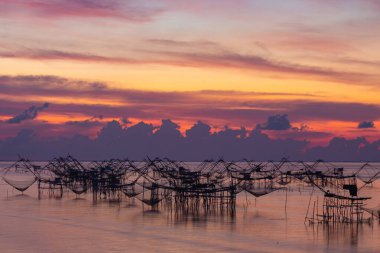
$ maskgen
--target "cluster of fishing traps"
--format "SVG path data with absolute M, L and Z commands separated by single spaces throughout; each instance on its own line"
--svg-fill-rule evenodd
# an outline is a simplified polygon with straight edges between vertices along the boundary
M 295 182 L 312 187 L 310 201 L 315 188 L 324 193 L 322 213 L 315 212 L 315 202 L 313 210 L 309 212 L 310 200 L 305 221 L 312 223 L 356 223 L 369 222 L 380 216 L 380 209 L 369 209 L 365 207 L 365 203 L 370 197 L 360 196 L 360 190 L 380 178 L 380 170 L 367 163 L 356 169 L 348 172 L 330 163 L 319 160 L 313 163 L 297 162 L 291 162 L 285 159 L 279 161 L 257 162 L 245 160 L 238 162 L 227 162 L 222 160 L 197 163 L 187 163 L 164 159 L 146 160 L 142 162 L 115 159 L 111 160 L 91 162 L 81 162 L 70 156 L 54 159 L 43 166 L 36 165 L 25 159 L 21 159 L 11 166 L 5 169 L 2 177 L 5 182 L 21 192 L 25 191 L 32 185 L 37 182 L 39 196 L 47 191 L 49 196 L 62 197 L 65 191 L 69 190 L 78 195 L 91 193 L 94 201 L 114 201 L 119 202 L 125 199 L 133 200 L 137 199 L 154 210 L 162 207 L 178 213 L 205 214 L 219 212 L 234 215 L 236 207 L 236 195 L 242 192 L 258 197 L 280 190 L 287 190 L 290 185 Z M 358 183 L 360 179 L 360 188 Z

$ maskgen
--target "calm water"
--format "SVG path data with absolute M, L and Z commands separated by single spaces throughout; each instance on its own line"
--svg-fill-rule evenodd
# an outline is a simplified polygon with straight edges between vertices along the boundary
M 46 197 L 38 201 L 35 184 L 22 195 L 0 180 L 0 252 L 166 252 L 307 252 L 380 252 L 380 223 L 355 225 L 343 225 L 332 227 L 304 224 L 311 188 L 293 185 L 289 191 L 279 191 L 256 199 L 244 193 L 238 195 L 236 217 L 223 216 L 193 217 L 177 217 L 165 211 L 153 212 L 143 208 L 139 201 L 131 202 L 126 201 L 119 204 L 104 202 L 93 204 L 89 196 L 77 199 L 74 194 L 66 193 L 62 199 L 50 199 Z M 365 187 L 360 194 L 374 197 L 368 203 L 368 207 L 376 207 L 380 202 L 380 182 L 376 182 L 373 187 Z M 322 200 L 322 195 L 318 194 L 319 204 Z M 355 169 L 356 164 L 348 164 Z M 0 163 L 3 168 L 7 163 Z M 317 198 L 314 194 L 313 201 Z

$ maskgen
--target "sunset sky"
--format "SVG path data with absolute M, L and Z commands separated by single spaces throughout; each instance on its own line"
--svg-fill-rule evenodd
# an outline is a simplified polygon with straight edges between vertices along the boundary
M 192 1 L 170 0 L 108 0 L 0 0 L 0 138 L 15 136 L 21 129 L 34 128 L 40 137 L 69 136 L 78 133 L 94 137 L 108 121 L 118 120 L 124 127 L 142 121 L 159 125 L 162 119 L 170 119 L 179 124 L 183 133 L 199 120 L 208 124 L 216 131 L 225 127 L 253 129 L 266 123 L 268 117 L 286 114 L 292 127 L 284 129 L 262 129 L 272 138 L 306 139 L 315 144 L 323 145 L 336 136 L 351 138 L 362 136 L 370 140 L 379 140 L 380 112 L 380 5 L 379 0 L 212 0 Z

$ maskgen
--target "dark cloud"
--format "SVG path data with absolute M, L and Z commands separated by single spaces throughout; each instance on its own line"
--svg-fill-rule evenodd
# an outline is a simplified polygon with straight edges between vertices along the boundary
M 201 121 L 199 121 L 195 124 L 192 127 L 186 131 L 186 136 L 192 139 L 196 139 L 200 138 L 200 139 L 209 137 L 211 128 L 210 126 L 206 124 Z
M 44 103 L 43 105 L 38 107 L 36 106 L 32 106 L 26 110 L 19 114 L 5 121 L 6 123 L 13 124 L 17 124 L 22 122 L 22 121 L 35 119 L 38 115 L 39 112 L 49 107 L 49 103 Z
M 126 136 L 129 136 L 129 138 L 136 138 L 136 141 L 141 140 L 145 138 L 147 138 L 153 135 L 153 131 L 155 128 L 152 124 L 148 124 L 144 122 L 140 122 L 136 124 L 128 127 L 128 128 L 125 129 L 125 132 Z
M 291 128 L 291 125 L 287 114 L 279 114 L 272 116 L 268 117 L 267 122 L 263 124 L 258 124 L 256 128 L 258 129 L 267 130 L 287 130 Z
M 198 122 L 188 130 L 186 136 L 182 136 L 178 131 L 179 125 L 167 118 L 157 128 L 152 125 L 141 122 L 125 128 L 117 121 L 108 122 L 99 132 L 97 136 L 92 139 L 79 134 L 70 137 L 48 138 L 39 138 L 35 131 L 22 128 L 16 136 L 0 140 L 0 159 L 17 159 L 18 154 L 34 160 L 40 159 L 44 160 L 69 153 L 80 159 L 87 160 L 117 158 L 123 158 L 127 157 L 134 160 L 141 160 L 147 157 L 168 157 L 174 159 L 190 161 L 200 161 L 206 159 L 218 159 L 222 157 L 227 160 L 240 160 L 244 158 L 258 160 L 279 160 L 284 157 L 294 160 L 312 160 L 321 159 L 331 161 L 380 161 L 380 141 L 369 142 L 364 138 L 349 139 L 341 138 L 332 138 L 327 146 L 321 147 L 308 148 L 309 142 L 304 140 L 298 140 L 286 138 L 280 139 L 272 138 L 258 129 L 248 132 L 245 128 L 233 129 L 229 127 L 211 134 L 211 127 L 203 122 Z M 309 132 L 301 132 L 293 131 L 294 133 L 313 134 Z
M 120 125 L 118 121 L 114 120 L 110 122 L 104 127 L 103 127 L 99 133 L 98 138 L 99 140 L 109 142 L 119 141 L 122 137 L 124 133 L 124 132 L 121 125 Z
M 375 125 L 373 121 L 363 121 L 359 123 L 358 126 L 359 130 L 360 129 L 375 128 Z
M 327 147 L 316 147 L 311 149 L 307 151 L 307 156 L 309 160 L 314 158 L 319 157 L 325 160 L 332 161 L 380 161 L 379 157 L 380 153 L 380 142 L 376 141 L 371 143 L 364 138 L 360 137 L 353 139 L 348 139 L 340 137 L 334 137 L 329 143 Z
M 90 127 L 99 125 L 102 123 L 100 122 L 103 118 L 103 116 L 101 115 L 96 115 L 88 119 L 80 121 L 68 121 L 64 124 L 69 125 L 71 125 L 85 127 Z
M 169 141 L 173 138 L 181 138 L 182 136 L 180 131 L 179 130 L 180 126 L 169 119 L 164 119 L 163 121 L 162 119 L 161 127 L 155 132 L 155 136 L 158 138 L 166 139 Z
M 325 145 L 326 141 L 334 137 L 334 134 L 330 132 L 317 131 L 310 129 L 305 130 L 301 131 L 292 129 L 291 130 L 283 131 L 272 131 L 269 133 L 271 138 L 276 139 L 282 139 L 287 140 L 285 139 L 300 140 L 300 141 L 304 140 L 308 141 L 311 146 L 321 145 Z

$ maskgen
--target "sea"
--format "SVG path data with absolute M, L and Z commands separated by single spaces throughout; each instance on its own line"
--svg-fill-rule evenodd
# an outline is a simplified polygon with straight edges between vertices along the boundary
M 257 198 L 242 191 L 237 197 L 236 210 L 234 215 L 217 213 L 213 215 L 177 215 L 162 208 L 152 211 L 136 199 L 119 202 L 100 201 L 94 202 L 90 194 L 78 196 L 66 190 L 62 198 L 38 197 L 36 183 L 22 194 L 0 179 L 0 253 L 38 253 L 45 252 L 68 253 L 89 252 L 93 253 L 114 252 L 192 252 L 269 252 L 299 253 L 304 252 L 331 252 L 335 253 L 358 252 L 380 252 L 380 222 L 376 220 L 370 223 L 356 224 L 312 224 L 304 217 L 312 215 L 310 205 L 318 205 L 317 212 L 321 212 L 323 195 L 318 189 L 295 183 L 283 190 L 276 191 Z M 371 184 L 360 189 L 360 195 L 373 197 L 366 202 L 368 208 L 377 207 L 380 203 L 380 179 Z M 334 163 L 339 167 L 343 167 L 354 170 L 360 167 L 363 163 Z M 11 162 L 0 162 L 0 171 L 10 166 Z M 380 168 L 380 164 L 373 164 L 374 167 Z

